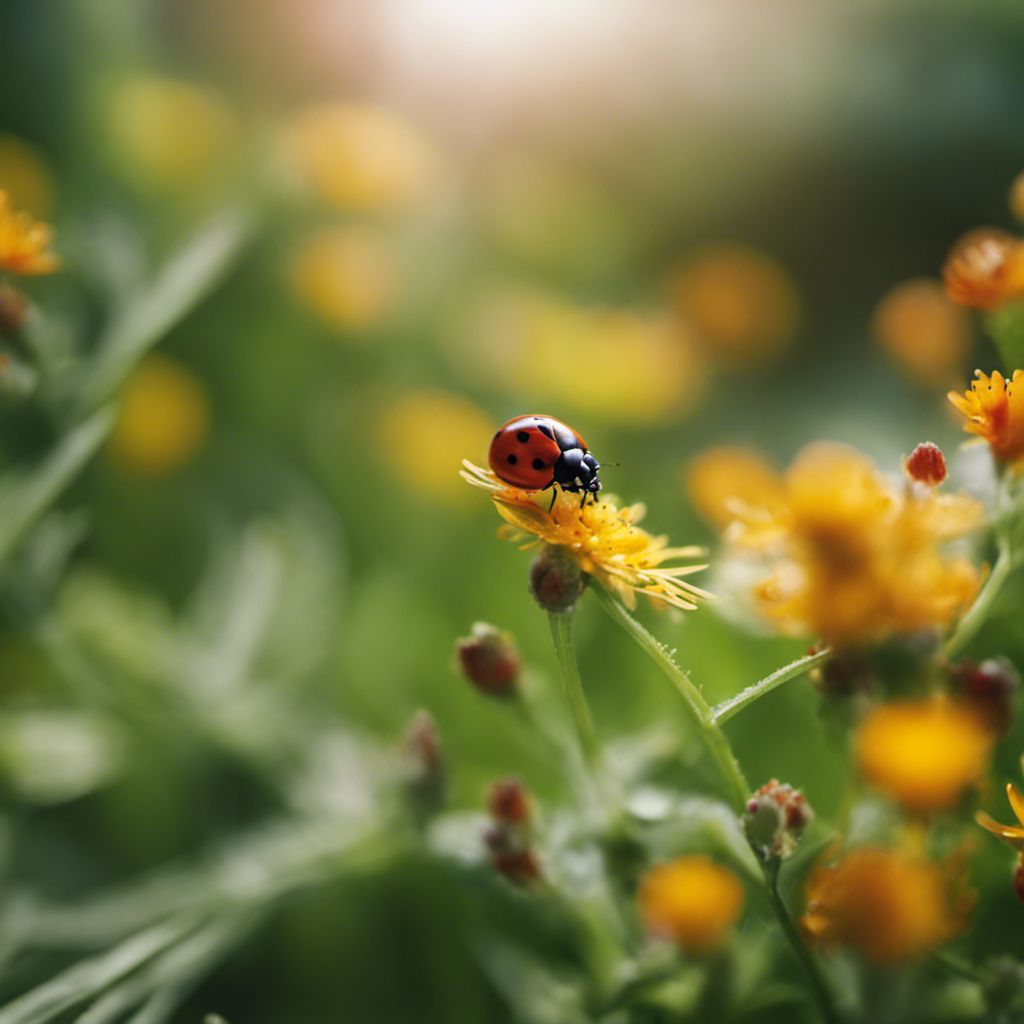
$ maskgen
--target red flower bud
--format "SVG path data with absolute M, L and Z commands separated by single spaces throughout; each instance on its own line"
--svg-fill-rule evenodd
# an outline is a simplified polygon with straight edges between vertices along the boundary
M 511 636 L 486 623 L 478 622 L 473 625 L 470 636 L 459 639 L 456 644 L 456 655 L 462 671 L 468 680 L 481 692 L 491 696 L 501 697 L 511 695 L 515 690 L 521 668 L 521 658 Z
M 904 470 L 910 478 L 930 487 L 936 486 L 944 480 L 947 474 L 945 459 L 938 446 L 930 442 L 925 442 L 918 445 L 904 462 Z

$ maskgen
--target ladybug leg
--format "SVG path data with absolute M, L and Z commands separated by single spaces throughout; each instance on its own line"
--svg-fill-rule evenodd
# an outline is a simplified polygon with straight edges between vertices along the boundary
M 557 498 L 557 488 L 553 482 L 549 485 L 552 489 L 552 497 L 551 502 L 549 506 L 549 514 L 553 511 L 553 507 Z

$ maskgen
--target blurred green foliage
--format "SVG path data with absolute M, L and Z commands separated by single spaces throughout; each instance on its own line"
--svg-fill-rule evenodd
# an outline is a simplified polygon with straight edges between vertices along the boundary
M 657 68 L 628 66 L 626 79 L 589 94 L 588 131 L 562 136 L 544 120 L 545 102 L 528 92 L 501 131 L 473 150 L 427 101 L 405 112 L 454 169 L 446 190 L 404 219 L 338 211 L 284 188 L 273 174 L 274 125 L 309 100 L 388 96 L 350 47 L 305 73 L 303 45 L 274 31 L 288 4 L 257 4 L 6 0 L 0 9 L 0 131 L 34 145 L 53 179 L 60 274 L 25 284 L 40 320 L 34 355 L 47 370 L 39 392 L 0 409 L 0 597 L 0 779 L 5 793 L 0 832 L 0 958 L 19 952 L 19 921 L 31 919 L 38 955 L 6 961 L 1 992 L 10 999 L 127 937 L 133 912 L 101 894 L 175 862 L 187 873 L 241 855 L 239 838 L 324 805 L 355 829 L 352 867 L 316 866 L 318 887 L 278 893 L 271 879 L 238 877 L 269 892 L 261 920 L 204 909 L 194 976 L 184 973 L 180 1021 L 217 1011 L 233 1024 L 279 1021 L 511 1021 L 517 990 L 548 998 L 518 950 L 529 947 L 548 970 L 549 1010 L 580 963 L 571 922 L 537 911 L 478 863 L 436 860 L 417 846 L 409 821 L 390 841 L 360 832 L 367 820 L 394 820 L 393 778 L 402 732 L 418 708 L 429 708 L 441 736 L 452 812 L 479 812 L 491 780 L 515 774 L 551 809 L 567 796 L 559 759 L 502 705 L 475 693 L 453 670 L 453 642 L 481 619 L 514 633 L 536 688 L 551 692 L 558 683 L 545 617 L 526 592 L 527 556 L 497 541 L 490 501 L 425 494 L 380 445 L 380 411 L 405 393 L 433 388 L 469 399 L 495 424 L 535 406 L 537 391 L 508 392 L 460 365 L 450 326 L 493 279 L 548 289 L 584 307 L 662 308 L 671 270 L 697 244 L 722 238 L 756 246 L 778 260 L 798 286 L 805 318 L 790 350 L 755 373 L 715 370 L 701 403 L 653 426 L 592 410 L 572 416 L 572 396 L 598 368 L 573 366 L 564 412 L 606 463 L 605 486 L 626 501 L 646 501 L 649 528 L 679 544 L 715 542 L 687 503 L 681 477 L 686 459 L 713 442 L 753 443 L 784 464 L 803 443 L 823 436 L 856 443 L 888 470 L 925 437 L 952 451 L 961 437 L 939 394 L 902 377 L 869 338 L 870 313 L 886 289 L 911 276 L 934 275 L 955 236 L 978 223 L 1007 224 L 1005 190 L 1024 162 L 1017 121 L 1024 80 L 1024 26 L 1013 4 L 877 4 L 854 15 L 830 4 L 793 40 L 800 12 L 780 6 L 777 35 L 763 42 L 773 61 L 794 47 L 795 82 L 769 75 L 763 107 L 725 117 L 730 87 L 747 100 L 752 87 L 741 61 L 721 69 L 724 102 L 665 75 L 661 108 L 636 125 L 600 105 Z M 167 75 L 219 87 L 243 126 L 226 176 L 180 196 L 146 183 L 111 150 L 108 97 L 137 74 Z M 203 382 L 213 420 L 203 451 L 169 476 L 136 474 L 101 447 L 114 410 L 106 404 L 142 353 L 157 343 Z M 382 225 L 402 267 L 399 311 L 362 331 L 327 325 L 288 289 L 288 253 L 307 228 L 361 221 Z M 823 820 L 839 813 L 847 753 L 804 678 L 782 687 L 725 727 L 752 785 L 774 776 L 801 787 Z M 692 725 L 655 671 L 585 598 L 574 621 L 580 667 L 600 735 L 613 742 L 659 729 L 686 736 Z M 640 612 L 714 704 L 805 652 L 801 642 L 750 636 L 705 606 L 688 616 Z M 1009 901 L 1002 851 L 985 848 L 975 869 L 987 892 L 969 941 L 981 955 L 1015 948 L 1020 909 Z M 673 788 L 706 792 L 710 782 L 696 756 L 659 764 Z M 556 169 L 550 178 L 493 179 L 525 150 Z M 996 620 L 982 645 L 1021 659 L 1020 630 Z M 767 906 L 750 913 L 751 961 L 765 958 Z M 999 777 L 1017 778 L 1018 723 L 997 756 Z M 339 2 L 335 22 L 357 34 L 373 15 Z M 791 1001 L 744 1016 L 744 1020 L 797 1020 Z M 656 5 L 635 7 L 636 32 L 657 31 Z M 743 33 L 742 7 L 724 5 L 726 30 Z M 650 1010 L 645 1020 L 689 1019 L 686 1010 Z M 994 351 L 980 341 L 971 361 L 994 366 Z M 790 963 L 779 986 L 799 981 Z

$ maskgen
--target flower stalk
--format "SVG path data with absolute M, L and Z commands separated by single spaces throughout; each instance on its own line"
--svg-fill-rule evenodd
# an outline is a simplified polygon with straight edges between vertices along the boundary
M 842 1024 L 842 1019 L 834 1005 L 832 996 L 822 975 L 818 964 L 799 932 L 778 890 L 778 878 L 781 861 L 777 856 L 761 861 L 765 880 L 767 897 L 774 913 L 809 982 L 811 992 L 825 1024 Z
M 592 765 L 598 760 L 600 747 L 580 676 L 572 641 L 571 626 L 571 612 L 549 612 L 549 622 L 557 660 L 559 664 L 564 690 L 572 715 L 580 745 L 587 763 Z
M 715 719 L 714 711 L 688 676 L 674 661 L 668 652 L 625 608 L 600 586 L 595 586 L 593 590 L 599 601 L 612 618 L 631 636 L 671 682 L 683 700 L 694 722 L 698 727 L 728 789 L 730 801 L 737 812 L 741 814 L 750 790 L 728 741 Z
M 960 618 L 954 630 L 944 645 L 943 652 L 947 658 L 954 658 L 960 655 L 989 618 L 993 606 L 1009 578 L 1024 562 L 1024 554 L 1014 542 L 1015 534 L 1024 514 L 1020 493 L 1016 488 L 1016 480 L 1007 474 L 1001 483 L 994 525 L 996 548 L 996 560 L 975 599 Z

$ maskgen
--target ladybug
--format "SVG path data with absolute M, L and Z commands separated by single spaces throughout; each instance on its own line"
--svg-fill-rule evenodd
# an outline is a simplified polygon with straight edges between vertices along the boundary
M 514 418 L 503 425 L 494 436 L 489 449 L 489 464 L 496 476 L 515 487 L 532 491 L 545 490 L 559 484 L 563 490 L 582 494 L 581 508 L 588 495 L 596 495 L 602 486 L 598 476 L 599 463 L 588 451 L 586 444 L 579 434 L 555 418 L 544 415 L 526 415 Z M 551 509 L 557 493 L 553 492 Z

